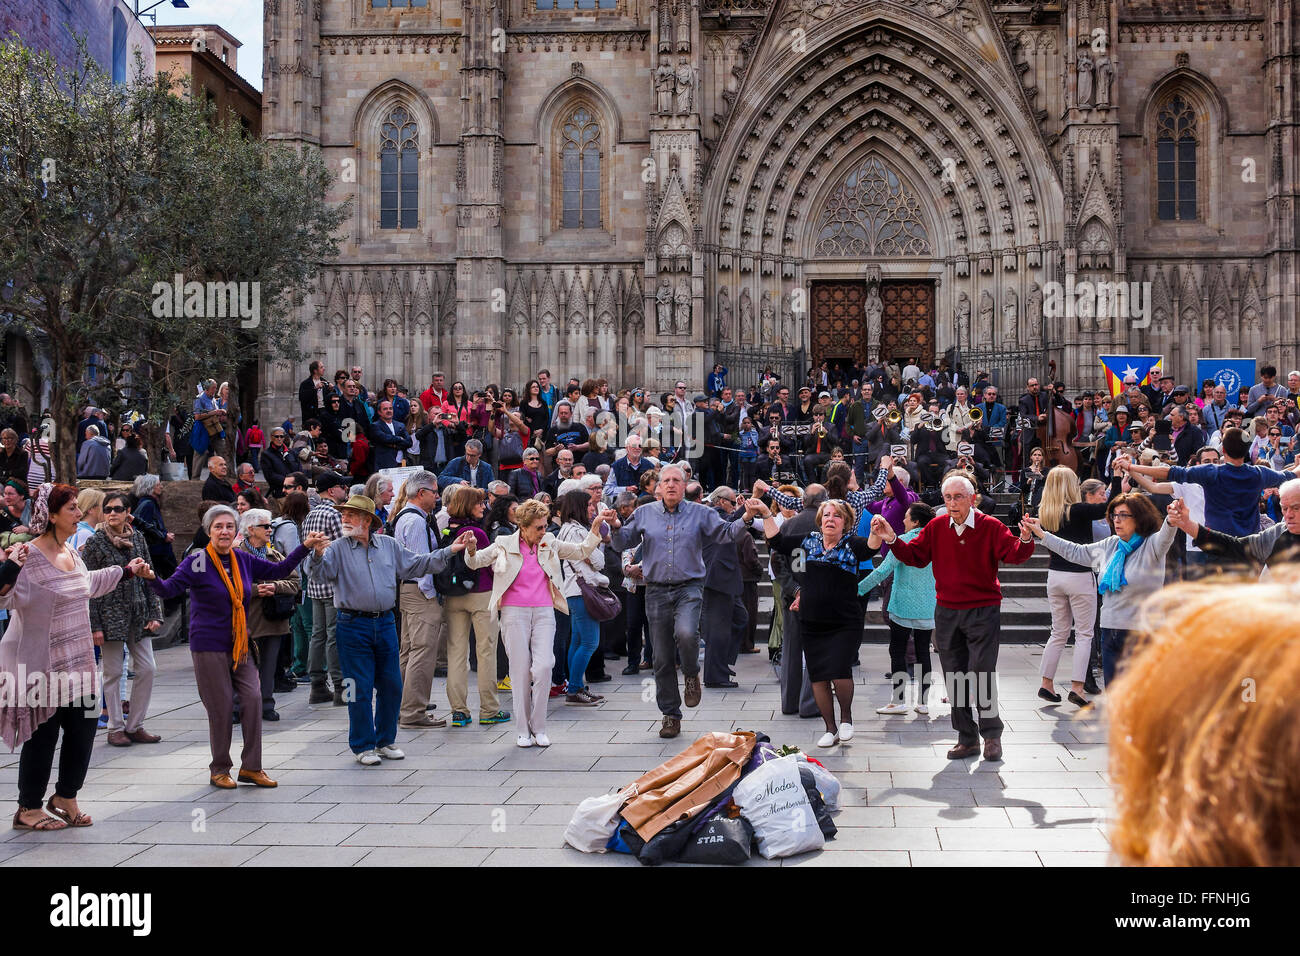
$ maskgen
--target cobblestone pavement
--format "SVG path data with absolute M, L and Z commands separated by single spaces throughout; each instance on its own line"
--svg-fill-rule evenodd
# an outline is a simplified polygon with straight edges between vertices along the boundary
M 855 739 L 826 752 L 813 746 L 821 721 L 781 716 L 774 669 L 763 654 L 741 655 L 737 690 L 705 690 L 700 707 L 686 711 L 681 738 L 661 741 L 650 676 L 616 677 L 598 688 L 608 699 L 597 709 L 551 702 L 550 749 L 518 749 L 514 724 L 398 733 L 406 759 L 366 768 L 356 763 L 348 750 L 346 711 L 329 706 L 308 707 L 306 687 L 276 698 L 282 721 L 264 724 L 264 768 L 281 784 L 274 790 L 215 791 L 209 784 L 206 718 L 196 693 L 187 647 L 162 650 L 148 729 L 163 736 L 162 744 L 113 748 L 99 735 L 80 806 L 96 820 L 92 828 L 45 833 L 0 831 L 0 866 L 267 865 L 639 865 L 623 854 L 585 855 L 563 846 L 562 831 L 579 800 L 629 782 L 709 730 L 764 730 L 775 742 L 813 751 L 844 784 L 838 836 L 820 852 L 774 862 L 755 857 L 752 865 L 1105 865 L 1109 854 L 1105 819 L 1110 806 L 1104 728 L 1075 718 L 1071 704 L 1047 705 L 1036 697 L 1040 645 L 1003 645 L 1000 658 L 1000 696 L 1005 724 L 1003 762 L 947 761 L 943 755 L 955 739 L 938 688 L 932 693 L 930 714 L 883 718 L 873 711 L 888 699 L 886 647 L 863 645 L 855 701 Z M 15 794 L 18 753 L 0 757 L 0 776 Z M 442 680 L 433 691 L 441 716 L 447 713 Z M 232 751 L 238 767 L 239 730 Z

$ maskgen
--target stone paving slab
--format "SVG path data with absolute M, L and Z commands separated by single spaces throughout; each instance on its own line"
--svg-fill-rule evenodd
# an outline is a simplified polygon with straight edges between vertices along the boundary
M 563 831 L 579 800 L 627 784 L 710 730 L 758 729 L 777 742 L 812 751 L 842 783 L 839 835 L 822 851 L 784 860 L 752 860 L 754 866 L 1024 866 L 1107 865 L 1109 857 L 1106 829 L 1113 802 L 1106 778 L 1105 726 L 1059 705 L 1037 706 L 1039 645 L 1002 645 L 999 694 L 1005 722 L 1003 762 L 945 760 L 954 739 L 941 689 L 931 693 L 929 715 L 882 716 L 873 711 L 889 698 L 887 650 L 881 645 L 863 645 L 855 694 L 855 738 L 827 751 L 813 747 L 822 721 L 781 714 L 774 670 L 764 655 L 741 656 L 737 690 L 706 690 L 700 707 L 685 711 L 682 736 L 661 740 L 656 706 L 643 695 L 648 675 L 622 678 L 620 662 L 609 662 L 615 679 L 598 687 L 608 700 L 598 708 L 578 708 L 551 701 L 548 725 L 552 748 L 519 749 L 514 723 L 398 733 L 406 759 L 362 768 L 348 749 L 346 710 L 328 705 L 307 706 L 305 687 L 276 698 L 282 720 L 264 724 L 264 765 L 281 786 L 220 791 L 209 787 L 206 718 L 197 700 L 187 647 L 162 649 L 148 729 L 165 737 L 161 744 L 111 748 L 99 734 L 81 802 L 97 823 L 86 830 L 34 833 L 0 829 L 0 866 L 638 866 L 633 858 L 617 854 L 585 855 L 563 846 Z M 16 784 L 18 754 L 0 755 L 0 780 Z M 446 702 L 444 681 L 437 680 L 432 699 Z M 237 768 L 241 738 L 236 727 L 232 746 Z

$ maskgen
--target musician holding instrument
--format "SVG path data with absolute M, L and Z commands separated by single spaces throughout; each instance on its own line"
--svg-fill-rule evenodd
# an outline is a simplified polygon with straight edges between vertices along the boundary
M 806 435 L 802 436 L 802 467 L 805 485 L 821 481 L 822 470 L 830 458 L 831 449 L 836 445 L 835 437 L 827 427 L 825 410 L 820 404 L 812 407 L 811 425 Z
M 947 448 L 954 453 L 958 443 L 964 441 L 973 441 L 973 421 L 972 414 L 974 407 L 969 404 L 967 388 L 959 387 L 955 391 L 955 399 L 946 412 L 948 426 L 945 435 Z
M 984 390 L 982 403 L 978 406 L 979 418 L 972 426 L 973 443 L 976 449 L 976 459 L 982 459 L 991 472 L 1005 471 L 1004 451 L 1008 422 L 1008 412 L 1006 406 L 998 401 L 998 389 L 990 384 Z
M 917 467 L 922 491 L 937 487 L 942 477 L 947 456 L 947 450 L 944 440 L 944 434 L 947 430 L 938 399 L 932 400 L 918 427 L 911 433 L 912 449 L 912 458 Z

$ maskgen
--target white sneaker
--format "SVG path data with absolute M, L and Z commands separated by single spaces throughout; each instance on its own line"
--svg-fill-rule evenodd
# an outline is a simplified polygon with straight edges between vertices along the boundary
M 392 744 L 386 746 L 378 747 L 376 752 L 381 758 L 395 760 L 404 759 L 404 752 Z
M 516 743 L 519 748 L 528 748 L 533 746 L 534 742 L 533 737 L 527 734 L 520 734 L 517 738 Z
M 914 707 L 915 713 L 922 715 L 928 715 L 929 711 L 928 706 L 923 703 L 919 703 Z
M 381 759 L 376 751 L 370 750 L 356 754 L 356 761 L 367 766 L 376 765 L 380 763 Z
M 549 747 L 551 743 L 548 736 L 544 733 L 534 734 L 533 739 L 536 745 L 540 747 Z
M 906 704 L 899 702 L 891 702 L 890 704 L 877 708 L 876 711 L 878 714 L 891 715 L 897 715 L 909 713 L 909 709 Z
M 838 738 L 840 742 L 851 740 L 854 734 L 854 729 L 851 723 L 843 722 L 839 724 L 838 734 Z
M 837 741 L 837 737 L 835 733 L 827 731 L 816 741 L 816 746 L 824 748 L 828 748 L 834 746 Z

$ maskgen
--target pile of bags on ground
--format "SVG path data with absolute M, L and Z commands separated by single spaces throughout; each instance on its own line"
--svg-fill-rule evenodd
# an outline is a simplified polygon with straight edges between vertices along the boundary
M 614 851 L 634 854 L 643 865 L 677 862 L 736 865 L 749 860 L 754 843 L 764 858 L 784 857 L 819 849 L 838 832 L 830 814 L 838 809 L 839 783 L 818 761 L 792 748 L 776 748 L 766 735 L 741 730 L 734 733 L 711 732 L 618 792 L 589 798 L 581 802 L 565 832 L 565 842 L 584 852 Z

